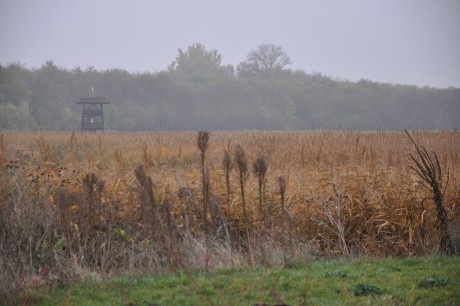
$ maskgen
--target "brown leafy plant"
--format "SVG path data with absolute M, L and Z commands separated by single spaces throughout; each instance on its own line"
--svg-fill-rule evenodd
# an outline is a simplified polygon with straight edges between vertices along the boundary
M 406 133 L 416 148 L 418 159 L 412 153 L 410 156 L 415 166 L 410 166 L 411 169 L 415 171 L 422 180 L 424 182 L 429 185 L 426 187 L 432 190 L 433 196 L 437 211 L 438 225 L 441 237 L 440 241 L 439 250 L 443 255 L 449 255 L 454 253 L 453 245 L 448 231 L 447 212 L 443 204 L 443 193 L 441 192 L 442 188 L 446 189 L 448 184 L 449 170 L 447 174 L 447 180 L 445 184 L 443 183 L 442 170 L 437 154 L 434 151 L 431 157 L 426 149 L 422 146 L 417 145 L 417 144 L 406 129 Z

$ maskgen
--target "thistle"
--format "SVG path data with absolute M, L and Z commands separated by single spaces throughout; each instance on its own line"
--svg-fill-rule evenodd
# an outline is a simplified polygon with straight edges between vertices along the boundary
M 199 131 L 197 138 L 197 145 L 200 151 L 201 159 L 202 186 L 203 206 L 203 213 L 205 233 L 207 237 L 208 228 L 207 221 L 207 216 L 209 197 L 208 193 L 209 187 L 209 180 L 206 176 L 205 165 L 206 151 L 209 145 L 210 132 L 206 131 Z
M 230 211 L 230 194 L 231 190 L 230 185 L 230 173 L 233 167 L 233 162 L 231 158 L 230 150 L 230 146 L 229 148 L 224 150 L 224 156 L 222 161 L 225 173 L 226 183 L 226 199 L 228 210 L 229 213 Z
M 280 176 L 278 179 L 278 183 L 280 192 L 280 194 L 281 210 L 284 211 L 285 198 L 285 194 L 287 185 L 286 179 L 284 176 Z
M 259 196 L 259 215 L 262 219 L 263 215 L 263 185 L 265 180 L 265 176 L 267 171 L 267 163 L 264 157 L 260 156 L 254 161 L 253 166 L 253 171 L 254 175 L 258 178 Z
M 234 160 L 239 174 L 239 178 L 243 208 L 244 220 L 247 227 L 249 222 L 246 209 L 245 192 L 245 183 L 247 180 L 249 176 L 248 164 L 245 150 L 239 145 L 237 145 L 234 154 Z

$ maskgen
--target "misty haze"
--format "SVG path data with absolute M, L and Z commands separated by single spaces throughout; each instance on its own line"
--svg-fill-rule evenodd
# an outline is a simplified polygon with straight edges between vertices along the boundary
M 0 0 L 0 305 L 284 305 L 460 305 L 460 76 L 460 0 L 163 0 Z
M 21 1 L 2 1 L 0 13 L 0 36 L 3 42 L 0 51 L 0 130 L 80 130 L 81 108 L 74 103 L 80 98 L 90 95 L 102 96 L 113 102 L 105 108 L 105 130 L 137 131 L 142 130 L 301 130 L 326 129 L 383 130 L 418 129 L 451 129 L 460 127 L 460 44 L 456 29 L 460 28 L 460 5 L 455 1 L 386 1 L 371 3 L 367 1 L 351 1 L 347 3 L 328 1 L 262 1 L 219 3 L 212 1 L 199 1 L 195 3 L 134 1 L 129 3 L 106 1 L 81 1 L 77 4 L 48 1 L 27 4 Z

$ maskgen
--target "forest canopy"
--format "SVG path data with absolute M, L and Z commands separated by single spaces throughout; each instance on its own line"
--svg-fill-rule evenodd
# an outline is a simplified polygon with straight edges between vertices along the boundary
M 216 50 L 207 50 L 203 44 L 195 43 L 185 50 L 179 49 L 176 57 L 165 71 L 134 73 L 121 69 L 97 70 L 93 67 L 68 69 L 61 68 L 52 61 L 48 61 L 38 68 L 30 69 L 19 63 L 0 65 L 0 130 L 80 130 L 81 106 L 74 104 L 81 97 L 93 94 L 107 97 L 112 103 L 104 108 L 107 130 L 133 131 L 140 130 L 302 130 L 325 129 L 380 130 L 422 129 L 460 129 L 460 88 L 444 89 L 374 82 L 366 79 L 355 82 L 335 79 L 321 74 L 289 69 L 291 59 L 280 46 L 269 44 L 260 45 L 249 53 L 236 69 L 231 65 L 222 65 L 222 55 Z

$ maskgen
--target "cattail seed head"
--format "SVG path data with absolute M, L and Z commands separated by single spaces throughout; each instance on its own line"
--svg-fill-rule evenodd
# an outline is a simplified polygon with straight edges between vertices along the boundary
M 224 156 L 222 161 L 223 163 L 224 168 L 226 171 L 230 171 L 233 167 L 233 162 L 231 158 L 230 153 L 228 150 L 224 150 Z
M 267 170 L 267 163 L 264 157 L 260 156 L 254 161 L 253 166 L 253 171 L 256 176 L 262 179 L 265 177 Z
M 286 190 L 287 184 L 286 178 L 284 176 L 280 176 L 278 179 L 278 183 L 280 191 L 281 194 L 284 195 Z
M 243 178 L 246 179 L 249 173 L 247 160 L 246 153 L 242 146 L 238 145 L 237 145 L 235 149 L 234 156 L 234 160 L 237 168 Z
M 210 133 L 207 131 L 199 131 L 197 138 L 197 145 L 199 149 L 201 152 L 202 156 L 204 155 L 206 150 L 207 150 L 209 143 Z

